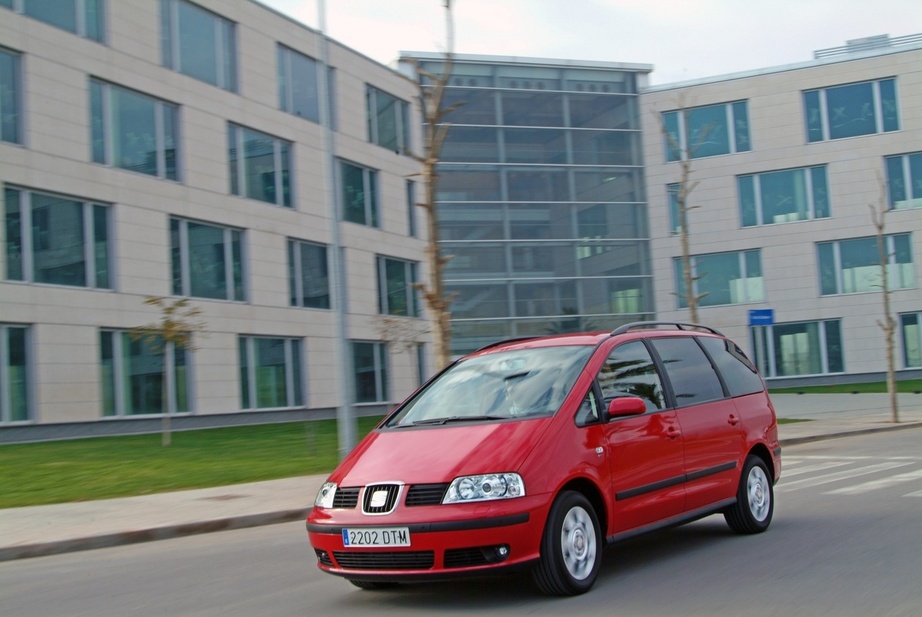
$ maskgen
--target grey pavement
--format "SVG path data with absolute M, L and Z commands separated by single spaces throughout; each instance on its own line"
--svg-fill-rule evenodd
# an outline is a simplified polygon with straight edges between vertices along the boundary
M 312 475 L 269 481 L 124 498 L 40 506 L 0 509 L 0 561 L 83 550 L 304 519 L 326 475 Z M 772 397 L 779 418 L 801 419 L 809 421 L 779 425 L 782 446 L 871 432 L 922 428 L 922 394 L 900 394 L 899 399 L 899 423 L 892 422 L 887 394 L 785 394 Z

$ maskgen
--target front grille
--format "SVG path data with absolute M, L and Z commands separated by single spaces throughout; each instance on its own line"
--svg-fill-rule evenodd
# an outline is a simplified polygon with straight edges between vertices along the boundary
M 377 570 L 395 570 L 428 569 L 434 566 L 434 551 L 401 551 L 397 552 L 363 551 L 334 551 L 333 556 L 341 568 L 346 569 Z
M 490 563 L 485 556 L 484 550 L 480 548 L 464 548 L 460 549 L 454 549 L 446 550 L 444 557 L 444 564 L 445 568 L 457 568 L 487 565 Z
M 402 486 L 399 484 L 379 484 L 366 486 L 362 503 L 362 509 L 365 514 L 387 514 L 393 511 L 396 505 Z
M 358 503 L 358 499 L 360 491 L 360 487 L 340 487 L 335 491 L 333 503 L 333 508 L 341 508 L 348 509 L 355 508 Z
M 416 506 L 437 505 L 441 504 L 444 495 L 449 485 L 446 483 L 441 484 L 434 484 L 412 485 L 408 490 L 405 502 L 405 506 Z
M 318 560 L 321 564 L 329 567 L 333 567 L 333 563 L 328 552 L 324 550 L 314 549 Z

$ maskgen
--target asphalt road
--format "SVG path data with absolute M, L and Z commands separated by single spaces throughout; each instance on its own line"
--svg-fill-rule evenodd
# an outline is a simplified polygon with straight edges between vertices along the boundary
M 536 594 L 525 575 L 459 583 L 409 586 L 385 592 L 360 591 L 342 580 L 318 572 L 300 522 L 40 558 L 0 563 L 0 614 L 18 617 L 273 616 L 431 615 L 435 614 L 620 616 L 746 617 L 755 616 L 917 617 L 922 614 L 922 456 L 922 429 L 831 440 L 787 448 L 783 454 L 784 478 L 776 490 L 776 516 L 768 533 L 742 538 L 731 533 L 720 516 L 607 548 L 601 576 L 591 593 L 570 599 L 551 599 Z

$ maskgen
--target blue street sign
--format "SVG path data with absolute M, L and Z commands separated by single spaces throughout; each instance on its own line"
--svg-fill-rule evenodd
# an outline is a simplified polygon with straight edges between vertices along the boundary
M 762 326 L 773 325 L 774 321 L 774 313 L 773 309 L 753 309 L 749 311 L 749 326 Z

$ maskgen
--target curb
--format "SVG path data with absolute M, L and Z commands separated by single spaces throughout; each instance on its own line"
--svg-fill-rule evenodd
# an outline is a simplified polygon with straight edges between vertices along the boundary
M 818 435 L 802 437 L 797 437 L 779 440 L 782 446 L 790 446 L 832 439 L 863 435 L 922 427 L 922 422 L 909 422 L 890 425 L 871 427 L 863 429 L 845 430 Z
M 305 519 L 312 508 L 303 508 L 231 517 L 124 532 L 121 532 L 67 540 L 0 547 L 0 562 L 59 554 L 176 538 L 193 535 L 276 524 Z M 885 426 L 870 427 L 865 429 L 849 430 L 804 437 L 797 437 L 780 440 L 781 446 L 784 447 L 832 439 L 915 428 L 922 428 L 922 422 L 909 422 Z
M 305 519 L 311 508 L 297 509 L 238 516 L 131 531 L 114 533 L 67 540 L 0 547 L 0 562 L 18 559 L 46 556 L 79 551 L 176 538 L 193 535 L 289 522 Z

